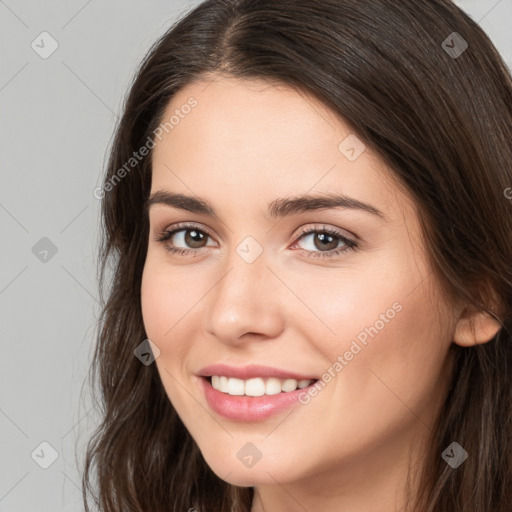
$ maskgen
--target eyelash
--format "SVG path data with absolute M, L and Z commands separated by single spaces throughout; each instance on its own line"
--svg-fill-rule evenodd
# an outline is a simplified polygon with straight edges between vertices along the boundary
M 320 257 L 325 258 L 331 258 L 352 250 L 357 250 L 359 244 L 354 241 L 347 238 L 337 231 L 324 226 L 322 229 L 303 228 L 297 237 L 296 243 L 308 234 L 315 233 L 324 233 L 332 236 L 345 244 L 346 246 L 328 251 L 310 251 L 303 249 L 298 249 L 309 257 L 316 258 Z M 168 252 L 185 256 L 189 255 L 193 252 L 193 256 L 199 255 L 205 247 L 198 249 L 187 249 L 171 247 L 165 242 L 171 239 L 173 235 L 181 231 L 191 230 L 195 230 L 212 237 L 208 231 L 196 225 L 184 223 L 175 225 L 172 230 L 165 228 L 155 239 L 156 242 L 161 243 Z

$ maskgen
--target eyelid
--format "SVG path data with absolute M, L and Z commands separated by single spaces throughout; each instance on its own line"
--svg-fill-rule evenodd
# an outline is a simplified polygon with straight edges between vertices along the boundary
M 203 232 L 212 238 L 215 238 L 209 229 L 204 226 L 204 225 L 192 222 L 178 222 L 165 227 L 159 231 L 160 234 L 172 232 L 173 233 L 184 230 L 191 230 L 196 229 L 199 231 Z
M 298 238 L 306 234 L 313 232 L 320 232 L 322 231 L 329 232 L 338 236 L 354 241 L 354 243 L 359 241 L 359 237 L 353 233 L 343 229 L 322 223 L 311 223 L 305 226 L 307 227 L 302 226 L 299 230 L 299 232 L 293 237 Z
M 320 233 L 326 233 L 333 236 L 346 245 L 342 248 L 339 247 L 328 251 L 313 251 L 306 249 L 298 248 L 308 254 L 308 257 L 317 257 L 321 256 L 327 258 L 335 257 L 351 250 L 355 250 L 359 249 L 360 245 L 358 237 L 352 234 L 348 235 L 345 235 L 340 228 L 329 227 L 322 223 L 321 227 L 315 225 L 308 227 L 302 227 L 300 233 L 294 237 L 295 240 L 292 247 L 297 245 L 300 241 L 311 234 Z

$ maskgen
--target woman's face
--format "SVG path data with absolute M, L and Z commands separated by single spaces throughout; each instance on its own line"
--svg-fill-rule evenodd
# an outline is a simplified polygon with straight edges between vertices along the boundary
M 161 351 L 156 363 L 167 395 L 213 471 L 224 480 L 240 486 L 291 485 L 328 485 L 329 478 L 348 483 L 406 463 L 409 452 L 428 434 L 447 383 L 447 354 L 456 320 L 427 261 L 413 202 L 399 188 L 380 159 L 353 134 L 350 128 L 321 103 L 284 86 L 219 77 L 211 83 L 194 83 L 181 90 L 168 106 L 165 121 L 175 116 L 154 147 L 149 242 L 141 288 L 143 317 L 147 336 Z

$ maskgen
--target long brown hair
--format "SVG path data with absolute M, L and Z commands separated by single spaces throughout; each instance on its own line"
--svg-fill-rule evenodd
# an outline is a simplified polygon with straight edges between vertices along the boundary
M 83 496 L 87 511 L 90 496 L 102 512 L 167 512 L 172 511 L 249 512 L 254 489 L 235 487 L 221 480 L 210 470 L 167 397 L 154 364 L 145 366 L 134 355 L 134 350 L 146 337 L 141 314 L 140 285 L 147 247 L 149 223 L 145 206 L 151 186 L 151 154 L 126 170 L 126 161 L 153 136 L 173 95 L 190 82 L 220 73 L 248 80 L 254 78 L 284 83 L 314 95 L 351 126 L 355 134 L 390 166 L 398 183 L 414 197 L 431 265 L 450 294 L 498 317 L 493 305 L 499 302 L 501 329 L 490 342 L 466 348 L 453 345 L 453 372 L 448 394 L 431 439 L 415 510 L 427 512 L 510 512 L 512 484 L 511 314 L 512 308 L 512 106 L 512 80 L 506 65 L 482 29 L 449 0 L 206 0 L 177 21 L 150 49 L 132 82 L 112 144 L 102 192 L 102 241 L 99 269 L 102 311 L 90 379 L 99 389 L 102 421 L 88 444 L 83 477 Z M 440 453 L 455 440 L 471 455 L 456 471 L 446 464 Z

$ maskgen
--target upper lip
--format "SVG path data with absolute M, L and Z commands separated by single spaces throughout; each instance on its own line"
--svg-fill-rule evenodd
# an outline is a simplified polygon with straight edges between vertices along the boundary
M 302 374 L 292 371 L 266 366 L 252 364 L 242 367 L 236 367 L 223 364 L 215 364 L 204 367 L 197 374 L 202 377 L 209 377 L 214 375 L 219 376 L 223 376 L 237 378 L 244 380 L 260 377 L 261 378 L 271 378 L 303 380 L 317 380 L 317 377 L 310 375 L 312 374 Z

